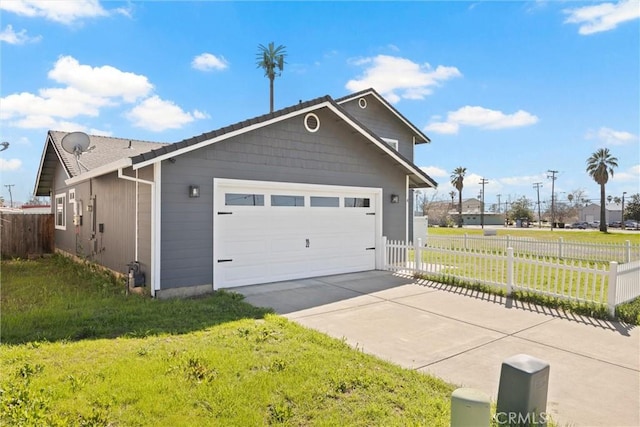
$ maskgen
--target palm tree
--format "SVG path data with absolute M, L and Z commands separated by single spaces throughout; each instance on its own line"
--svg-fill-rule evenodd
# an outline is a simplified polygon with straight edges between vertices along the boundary
M 464 177 L 466 173 L 466 168 L 462 167 L 457 167 L 452 173 L 450 177 L 451 183 L 458 191 L 459 199 L 458 208 L 459 214 L 458 223 L 458 227 L 462 227 L 462 195 L 463 183 Z
M 600 185 L 600 231 L 607 232 L 606 211 L 605 202 L 607 199 L 606 197 L 605 186 L 609 179 L 609 176 L 613 177 L 614 173 L 614 168 L 618 167 L 617 158 L 612 156 L 608 148 L 602 148 L 593 153 L 587 160 L 587 165 L 586 170 L 591 177 Z
M 265 71 L 265 76 L 269 78 L 270 84 L 270 112 L 274 112 L 274 80 L 276 76 L 280 76 L 283 70 L 285 62 L 284 59 L 286 55 L 285 46 L 281 45 L 275 47 L 273 41 L 268 46 L 258 45 L 258 51 L 256 56 L 257 62 L 257 68 L 261 68 Z

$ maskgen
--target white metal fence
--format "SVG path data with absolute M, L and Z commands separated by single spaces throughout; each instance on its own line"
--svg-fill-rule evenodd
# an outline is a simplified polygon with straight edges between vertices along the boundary
M 617 261 L 599 262 L 544 256 L 534 256 L 524 253 L 517 254 L 513 248 L 509 247 L 504 251 L 486 251 L 455 248 L 442 248 L 422 245 L 420 241 L 415 245 L 397 241 L 389 241 L 385 240 L 385 269 L 408 274 L 420 274 L 435 279 L 455 279 L 469 283 L 485 285 L 505 290 L 508 295 L 515 291 L 524 291 L 569 300 L 607 305 L 610 315 L 614 315 L 616 306 L 640 296 L 640 261 L 618 265 Z
M 606 244 L 566 241 L 561 237 L 556 240 L 546 240 L 523 237 L 503 236 L 481 236 L 464 234 L 463 236 L 427 236 L 424 242 L 428 248 L 469 250 L 483 252 L 489 252 L 506 253 L 507 248 L 513 248 L 515 254 L 520 254 L 551 257 L 563 259 L 575 259 L 589 261 L 615 261 L 621 263 L 626 263 L 640 259 L 640 245 L 634 245 L 628 240 L 621 244 Z

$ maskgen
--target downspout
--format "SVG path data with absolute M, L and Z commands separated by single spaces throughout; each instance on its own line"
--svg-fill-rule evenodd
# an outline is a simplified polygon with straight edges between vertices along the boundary
M 118 178 L 125 180 L 131 181 L 135 183 L 135 232 L 134 255 L 135 261 L 137 261 L 139 257 L 139 184 L 146 184 L 151 186 L 152 199 L 154 195 L 154 182 L 138 178 L 139 174 L 138 170 L 136 170 L 136 177 L 131 177 L 124 174 L 122 168 L 118 168 Z M 155 297 L 155 288 L 152 283 L 151 290 L 151 295 Z M 153 217 L 153 211 L 152 214 Z
M 410 219 L 409 214 L 409 175 L 406 175 L 405 194 L 405 241 L 408 245 L 409 239 L 409 223 Z

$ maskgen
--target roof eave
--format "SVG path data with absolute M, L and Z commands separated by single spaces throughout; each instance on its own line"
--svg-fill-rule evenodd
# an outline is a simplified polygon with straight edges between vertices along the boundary
M 122 168 L 124 168 L 132 166 L 132 159 L 127 157 L 127 158 L 120 159 L 91 170 L 82 174 L 76 176 L 65 180 L 65 185 L 74 185 L 106 174 L 115 172 Z
M 416 141 L 416 144 L 429 143 L 431 142 L 430 138 L 416 127 L 400 113 L 380 95 L 372 87 L 346 96 L 335 101 L 339 104 L 345 103 L 366 95 L 372 95 L 377 99 L 399 119 L 409 127 L 422 141 L 420 142 Z

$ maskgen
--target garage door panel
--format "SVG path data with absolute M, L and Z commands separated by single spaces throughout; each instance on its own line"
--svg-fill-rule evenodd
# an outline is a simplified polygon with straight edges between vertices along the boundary
M 294 189 L 288 190 L 280 184 L 243 181 L 239 186 L 214 185 L 216 212 L 226 212 L 222 215 L 214 215 L 215 259 L 229 259 L 233 261 L 215 264 L 214 279 L 216 288 L 237 286 L 317 276 L 375 269 L 375 250 L 366 250 L 375 247 L 376 237 L 376 198 L 380 190 L 355 190 L 350 187 L 339 187 L 290 184 Z M 226 193 L 231 193 L 226 200 L 239 200 L 237 194 L 255 194 L 258 200 L 264 200 L 264 205 L 254 206 L 224 206 Z M 350 201 L 369 199 L 371 207 L 345 207 L 346 196 Z M 285 204 L 292 200 L 299 206 L 271 206 L 271 202 Z M 316 197 L 313 207 L 311 197 Z M 319 203 L 330 205 L 317 207 Z

